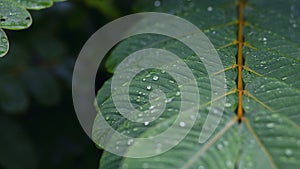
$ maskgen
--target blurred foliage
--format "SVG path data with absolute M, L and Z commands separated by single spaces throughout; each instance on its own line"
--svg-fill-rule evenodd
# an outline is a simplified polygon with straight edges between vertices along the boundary
M 95 8 L 102 12 L 103 14 L 111 18 L 117 18 L 121 16 L 120 12 L 116 6 L 113 0 L 85 0 L 86 4 Z
M 135 1 L 133 0 L 121 0 L 123 1 L 117 0 L 84 0 L 84 3 L 88 6 L 96 9 L 105 16 L 110 19 L 115 19 L 125 15 L 131 13 L 132 7 Z
M 87 39 L 99 28 L 108 22 L 113 18 L 123 15 L 129 12 L 130 6 L 119 8 L 120 4 L 115 9 L 118 15 L 112 13 L 98 12 L 96 3 L 87 5 L 84 1 L 69 1 L 56 3 L 50 8 L 40 11 L 31 11 L 30 15 L 26 9 L 39 9 L 53 5 L 51 0 L 25 0 L 21 1 L 5 0 L 0 0 L 0 19 L 13 9 L 7 8 L 4 10 L 3 4 L 8 2 L 15 5 L 29 16 L 34 18 L 34 22 L 30 29 L 19 31 L 13 31 L 7 30 L 4 32 L 1 28 L 9 28 L 1 21 L 0 35 L 1 40 L 0 49 L 8 48 L 8 36 L 11 48 L 5 57 L 0 58 L 0 168 L 9 169 L 31 169 L 42 168 L 51 169 L 55 168 L 62 169 L 97 168 L 98 164 L 98 160 L 101 153 L 93 144 L 81 128 L 73 108 L 71 93 L 71 83 L 73 67 L 78 54 Z M 39 2 L 39 4 L 45 6 L 30 6 L 34 2 Z M 31 25 L 28 21 L 22 29 Z M 102 84 L 101 75 L 97 83 Z M 4 55 L 7 52 L 2 52 L 0 55 Z M 17 1 L 21 3 L 16 5 Z M 55 2 L 60 0 L 52 0 Z

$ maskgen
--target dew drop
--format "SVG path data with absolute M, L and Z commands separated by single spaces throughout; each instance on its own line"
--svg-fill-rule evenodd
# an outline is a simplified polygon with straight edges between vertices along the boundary
M 134 140 L 133 139 L 129 139 L 127 143 L 129 145 L 131 145 L 132 144 Z
M 178 96 L 181 94 L 178 90 L 175 95 Z
M 172 80 L 168 81 L 173 84 L 176 83 Z
M 179 123 L 180 127 L 185 127 L 186 125 L 186 123 L 185 122 L 181 122 Z
M 231 103 L 225 103 L 225 107 L 230 107 L 231 105 Z
M 220 112 L 216 109 L 212 109 L 211 113 L 212 112 L 214 114 L 219 114 Z
M 145 77 L 144 79 L 143 77 L 142 81 L 146 81 Z
M 198 169 L 205 169 L 205 167 L 203 166 L 199 166 Z
M 262 61 L 259 63 L 263 64 L 266 64 L 266 61 Z
M 6 41 L 8 40 L 4 37 L 2 37 L 1 41 L 4 43 L 8 42 Z
M 146 90 L 151 90 L 152 87 L 150 86 L 145 87 L 148 89 Z
M 223 145 L 222 144 L 218 144 L 217 147 L 218 150 L 222 150 L 223 149 Z
M 211 12 L 212 10 L 213 12 L 213 7 L 209 6 L 207 9 L 207 11 Z
M 156 81 L 160 78 L 157 76 L 153 76 L 153 80 Z
M 279 115 L 277 114 L 272 114 L 271 117 L 274 118 L 279 118 Z
M 169 103 L 173 101 L 173 98 L 169 98 L 164 102 Z
M 291 149 L 286 149 L 285 151 L 285 155 L 290 156 L 291 156 L 293 152 L 292 151 Z
M 266 124 L 267 129 L 268 128 L 272 128 L 275 127 L 275 124 L 273 123 L 270 123 Z
M 162 4 L 161 3 L 159 0 L 155 0 L 154 2 L 154 6 L 157 7 L 158 7 Z

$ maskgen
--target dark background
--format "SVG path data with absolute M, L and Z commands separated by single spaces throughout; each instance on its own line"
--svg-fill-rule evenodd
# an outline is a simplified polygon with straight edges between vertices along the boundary
M 93 33 L 107 23 L 121 16 L 132 13 L 132 7 L 133 1 L 127 0 L 117 1 L 113 1 L 105 7 L 105 5 L 100 7 L 95 3 L 90 3 L 98 0 L 85 0 L 83 1 L 71 1 L 55 3 L 53 7 L 37 11 L 30 11 L 33 19 L 33 24 L 29 29 L 18 31 L 6 31 L 10 41 L 10 51 L 5 57 L 0 59 L 0 136 L 0 169 L 16 169 L 20 168 L 25 169 L 29 168 L 60 169 L 93 169 L 98 168 L 101 152 L 83 131 L 78 121 L 73 107 L 71 89 L 72 72 L 76 58 L 84 44 Z M 95 84 L 98 90 L 103 83 L 110 75 L 104 71 L 99 71 Z

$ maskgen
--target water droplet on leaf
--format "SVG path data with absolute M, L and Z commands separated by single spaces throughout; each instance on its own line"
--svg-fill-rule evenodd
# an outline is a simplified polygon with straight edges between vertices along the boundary
M 146 90 L 151 90 L 152 87 L 150 86 L 145 87 L 148 89 Z
M 285 155 L 290 156 L 291 156 L 293 152 L 292 151 L 291 149 L 286 149 L 285 151 Z
M 157 7 L 158 7 L 162 4 L 161 3 L 159 0 L 155 0 L 154 2 L 154 6 Z
M 185 127 L 186 125 L 186 123 L 185 122 L 181 122 L 179 123 L 180 127 Z
M 4 37 L 1 38 L 2 43 L 6 43 L 7 41 L 8 40 Z
M 272 128 L 275 127 L 275 124 L 273 123 L 270 123 L 266 124 L 267 129 L 268 128 Z
M 222 144 L 218 144 L 217 147 L 218 150 L 222 150 L 223 149 L 223 145 Z
M 231 105 L 231 103 L 225 103 L 225 107 L 230 107 Z
M 129 139 L 127 143 L 129 145 L 131 145 L 132 144 L 134 140 L 133 139 Z
M 210 12 L 213 11 L 213 7 L 210 6 L 206 9 Z
M 205 169 L 205 167 L 203 166 L 199 166 L 198 169 Z

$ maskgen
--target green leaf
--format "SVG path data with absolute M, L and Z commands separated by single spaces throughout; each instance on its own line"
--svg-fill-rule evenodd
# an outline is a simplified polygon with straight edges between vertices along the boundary
M 3 57 L 8 52 L 9 46 L 8 39 L 4 31 L 0 28 L 0 42 L 1 40 L 0 47 L 0 57 Z
M 220 0 L 216 1 L 177 1 L 167 0 L 159 1 L 159 4 L 149 0 L 138 1 L 136 6 L 137 12 L 150 11 L 155 11 L 171 13 L 186 19 L 200 28 L 209 38 L 217 50 L 225 69 L 227 87 L 226 104 L 217 106 L 225 106 L 224 114 L 217 129 L 207 142 L 203 144 L 198 142 L 199 135 L 210 108 L 211 91 L 210 84 L 203 63 L 197 59 L 194 53 L 188 48 L 174 39 L 162 36 L 148 34 L 135 36 L 122 41 L 111 53 L 107 59 L 106 66 L 109 72 L 113 73 L 120 62 L 130 54 L 141 49 L 152 48 L 161 48 L 177 54 L 191 69 L 197 81 L 201 98 L 198 120 L 187 136 L 174 148 L 157 156 L 139 159 L 120 157 L 105 151 L 100 161 L 100 169 L 120 168 L 177 169 L 228 169 L 243 168 L 252 169 L 260 168 L 269 169 L 298 169 L 300 165 L 300 72 L 299 58 L 300 54 L 300 9 L 300 2 L 291 0 L 283 1 L 277 0 L 273 1 L 249 0 L 244 10 L 244 17 L 246 22 L 243 27 L 244 43 L 243 51 L 244 65 L 243 76 L 244 86 L 243 101 L 244 117 L 240 124 L 236 120 L 236 113 L 238 98 L 235 91 L 237 74 L 235 65 L 238 47 L 236 43 L 238 28 L 237 22 L 239 12 L 236 0 L 224 2 Z M 151 69 L 140 73 L 131 81 L 129 93 L 130 99 L 135 108 L 143 110 L 149 109 L 149 92 L 146 87 L 151 85 L 153 90 L 158 88 L 163 90 L 167 98 L 172 98 L 161 117 L 155 121 L 148 124 L 135 123 L 128 120 L 118 112 L 111 97 L 111 80 L 107 81 L 97 95 L 98 114 L 95 120 L 93 130 L 93 139 L 98 144 L 102 136 L 100 131 L 104 129 L 99 113 L 103 115 L 106 121 L 118 132 L 134 137 L 150 137 L 160 134 L 172 125 L 176 119 L 180 103 L 180 97 L 175 97 L 179 87 L 170 82 L 173 78 L 157 69 Z M 129 147 L 124 153 L 129 153 L 133 150 Z M 154 76 L 160 77 L 157 81 L 152 80 Z M 183 126 L 177 125 L 178 133 Z M 108 138 L 107 142 L 112 141 Z
M 1 168 L 8 169 L 36 169 L 37 167 L 37 158 L 36 153 L 31 141 L 26 133 L 21 126 L 17 123 L 4 116 L 0 116 L 0 150 L 1 148 L 0 155 L 0 164 Z
M 1 0 L 0 3 L 1 4 L 0 11 L 0 27 L 4 29 L 17 30 L 28 28 L 31 24 L 32 23 L 32 19 L 29 12 L 22 6 L 20 5 L 16 2 L 9 0 Z
M 53 1 L 51 0 L 24 0 L 18 1 L 20 0 L 13 0 L 17 2 L 25 8 L 28 9 L 37 10 L 45 8 L 50 7 L 53 5 Z

